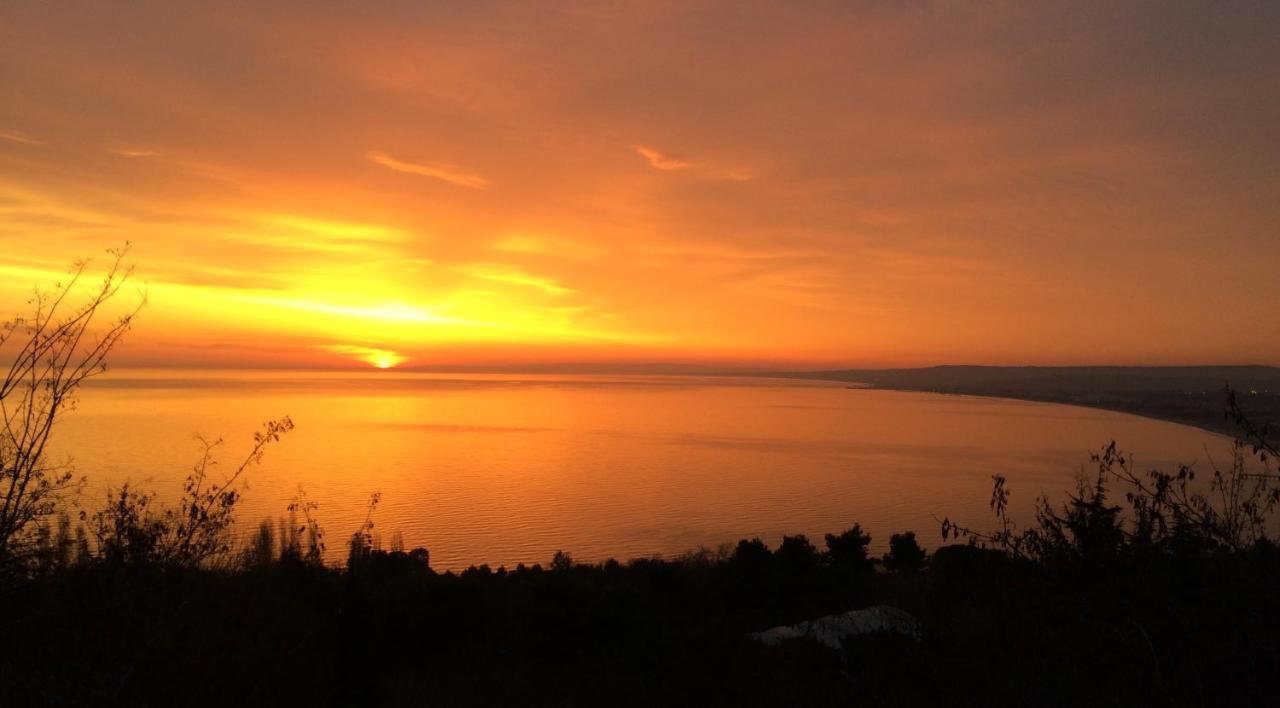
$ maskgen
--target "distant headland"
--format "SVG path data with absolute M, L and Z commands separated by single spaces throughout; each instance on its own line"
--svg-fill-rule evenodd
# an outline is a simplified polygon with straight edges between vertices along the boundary
M 1232 366 L 1095 366 L 1073 367 L 1030 366 L 1021 367 L 949 365 L 921 368 L 832 370 L 773 373 L 769 376 L 851 382 L 883 389 L 1006 398 L 1077 405 L 1129 413 L 1196 426 L 1216 433 L 1236 434 L 1236 425 L 1225 417 L 1227 387 L 1236 392 L 1240 408 L 1261 424 L 1280 422 L 1280 367 L 1254 365 Z

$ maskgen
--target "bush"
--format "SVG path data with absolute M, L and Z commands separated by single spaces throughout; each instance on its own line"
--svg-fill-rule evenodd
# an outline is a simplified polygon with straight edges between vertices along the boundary
M 1152 556 L 1186 556 L 1217 551 L 1242 552 L 1267 541 L 1280 500 L 1280 488 L 1270 470 L 1268 453 L 1273 446 L 1264 440 L 1252 445 L 1262 467 L 1260 472 L 1249 471 L 1245 451 L 1250 444 L 1238 441 L 1234 444 L 1231 465 L 1227 469 L 1213 468 L 1206 491 L 1194 484 L 1196 473 L 1190 466 L 1182 466 L 1174 473 L 1152 470 L 1143 475 L 1135 471 L 1131 457 L 1120 451 L 1114 440 L 1091 458 L 1097 468 L 1092 478 L 1081 478 L 1075 492 L 1057 509 L 1043 496 L 1036 500 L 1035 525 L 1020 532 L 1008 516 L 1009 496 L 1004 476 L 995 475 L 990 505 L 1000 524 L 1000 530 L 988 533 L 976 532 L 944 518 L 942 525 L 943 539 L 966 539 L 970 542 L 1000 549 L 1013 557 L 1030 560 L 1046 566 L 1102 568 L 1122 559 Z M 1110 503 L 1113 486 L 1120 486 L 1126 506 Z
M 558 550 L 554 554 L 550 564 L 551 571 L 566 572 L 573 568 L 574 562 L 570 554 L 566 552 Z
M 782 571 L 792 573 L 799 573 L 810 570 L 818 565 L 819 559 L 819 554 L 817 550 L 803 534 L 794 536 L 784 536 L 781 544 L 774 554 L 774 558 L 778 563 Z
M 762 570 L 771 566 L 773 558 L 772 554 L 766 544 L 757 537 L 749 540 L 743 539 L 739 541 L 730 557 L 730 563 L 734 566 L 746 570 Z
M 830 534 L 825 535 L 827 550 L 823 557 L 827 565 L 851 575 L 869 574 L 875 570 L 866 550 L 871 541 L 871 536 L 863 532 L 859 524 L 854 525 L 838 536 Z
M 30 300 L 31 314 L 0 323 L 0 359 L 8 363 L 0 372 L 0 571 L 25 573 L 38 561 L 40 538 L 49 532 L 49 520 L 65 512 L 67 498 L 81 491 L 84 480 L 76 477 L 68 465 L 51 464 L 45 451 L 62 413 L 74 406 L 79 387 L 88 379 L 106 370 L 106 357 L 129 330 L 142 302 L 94 333 L 97 319 L 130 277 L 131 269 L 123 263 L 127 248 L 112 252 L 113 259 L 99 285 L 90 287 L 84 303 L 74 304 L 89 266 L 87 260 L 75 264 L 65 281 L 48 290 L 38 289 Z
M 108 491 L 108 505 L 93 513 L 82 512 L 81 516 L 96 544 L 97 560 L 113 565 L 161 564 L 194 567 L 215 559 L 224 559 L 232 549 L 236 507 L 241 497 L 239 487 L 247 470 L 262 460 L 266 446 L 294 428 L 292 421 L 286 417 L 265 424 L 263 430 L 255 433 L 253 447 L 241 464 L 221 482 L 212 482 L 210 472 L 216 463 L 212 452 L 222 441 L 206 442 L 202 457 L 184 483 L 183 494 L 176 507 L 154 509 L 154 494 L 134 489 L 127 482 L 118 489 Z M 263 543 L 260 528 L 258 542 Z
M 893 534 L 889 540 L 890 552 L 884 556 L 883 561 L 886 568 L 891 571 L 901 573 L 915 573 L 922 569 L 926 558 L 926 553 L 918 544 L 915 533 L 910 531 L 899 534 Z

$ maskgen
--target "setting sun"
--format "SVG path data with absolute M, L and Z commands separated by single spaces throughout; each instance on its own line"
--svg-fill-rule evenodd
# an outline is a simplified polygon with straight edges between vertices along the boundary
M 396 352 L 384 349 L 349 345 L 327 345 L 322 349 L 359 361 L 363 361 L 379 369 L 388 369 L 393 368 L 406 361 L 405 357 Z
M 387 351 L 378 351 L 368 356 L 369 362 L 378 369 L 388 369 L 396 366 L 404 360 L 403 357 Z

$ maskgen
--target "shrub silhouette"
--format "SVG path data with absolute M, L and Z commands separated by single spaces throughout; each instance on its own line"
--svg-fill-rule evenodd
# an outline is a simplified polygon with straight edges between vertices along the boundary
M 825 534 L 825 541 L 827 549 L 823 556 L 828 565 L 849 575 L 864 575 L 874 571 L 874 566 L 868 555 L 867 548 L 871 541 L 871 536 L 863 532 L 859 524 L 855 524 L 839 535 Z
M 911 531 L 891 535 L 889 543 L 889 553 L 884 556 L 883 562 L 887 570 L 900 573 L 914 573 L 922 570 L 926 557 L 926 553 L 918 544 L 915 533 Z
M 275 526 L 268 520 L 263 520 L 256 531 L 248 540 L 240 555 L 240 564 L 242 568 L 259 570 L 267 568 L 278 559 Z
M 65 513 L 59 513 L 56 525 L 52 530 L 48 524 L 40 524 L 37 528 L 35 542 L 34 563 L 29 566 L 28 571 L 40 575 L 47 575 L 63 572 L 88 559 L 90 554 L 86 532 L 82 525 L 73 526 L 70 517 Z
M 99 285 L 91 287 L 85 300 L 77 305 L 73 299 L 87 272 L 89 261 L 77 261 L 64 281 L 47 290 L 37 290 L 30 300 L 31 314 L 0 323 L 0 357 L 10 362 L 0 378 L 0 528 L 0 571 L 15 571 L 35 560 L 39 535 L 49 533 L 48 522 L 65 511 L 65 497 L 79 491 L 83 483 L 69 467 L 50 463 L 46 455 L 48 443 L 63 412 L 73 405 L 79 388 L 88 379 L 106 370 L 107 356 L 128 331 L 145 301 L 145 296 L 94 335 L 93 331 L 102 312 L 130 278 L 131 270 L 124 262 L 129 247 L 109 252 L 112 258 Z
M 354 571 L 376 551 L 381 551 L 379 539 L 374 536 L 373 531 L 374 527 L 373 516 L 381 498 L 380 492 L 373 492 L 368 503 L 366 516 L 360 527 L 353 534 L 348 543 L 348 552 L 347 567 Z
M 549 566 L 551 570 L 563 572 L 570 570 L 575 565 L 570 554 L 561 550 L 557 550 L 554 554 Z
M 990 505 L 1000 524 L 998 531 L 980 533 L 944 518 L 942 525 L 943 539 L 960 539 L 1001 549 L 1014 558 L 1023 558 L 1047 565 L 1088 567 L 1095 570 L 1123 559 L 1137 556 L 1202 554 L 1215 551 L 1244 552 L 1270 540 L 1268 536 L 1280 501 L 1280 487 L 1268 464 L 1274 445 L 1267 439 L 1258 439 L 1252 446 L 1263 471 L 1250 472 L 1245 452 L 1250 445 L 1238 439 L 1233 446 L 1231 464 L 1224 470 L 1214 465 L 1206 492 L 1194 487 L 1195 470 L 1183 465 L 1174 474 L 1153 469 L 1143 476 L 1135 471 L 1131 457 L 1120 451 L 1114 440 L 1090 458 L 1097 465 L 1092 479 L 1079 479 L 1077 489 L 1057 508 L 1043 496 L 1036 500 L 1034 526 L 1019 532 L 1007 513 L 1010 495 L 1003 476 L 995 475 Z M 1126 507 L 1110 503 L 1113 486 L 1121 487 Z
M 818 565 L 819 555 L 817 550 L 803 534 L 794 536 L 784 536 L 779 547 L 774 553 L 774 557 L 781 571 L 789 573 L 801 573 L 811 570 Z
M 290 563 L 317 565 L 322 563 L 326 548 L 325 533 L 314 515 L 319 505 L 308 498 L 304 489 L 300 485 L 297 492 L 287 508 L 288 517 L 280 519 L 280 561 Z
M 745 568 L 761 569 L 770 567 L 773 556 L 767 545 L 757 537 L 749 540 L 743 539 L 738 542 L 730 558 L 730 562 L 737 566 Z
M 255 433 L 251 450 L 235 470 L 221 481 L 212 481 L 209 474 L 216 463 L 212 452 L 222 441 L 205 442 L 201 458 L 184 482 L 183 493 L 176 506 L 160 508 L 154 502 L 154 493 L 137 490 L 127 483 L 109 492 L 106 506 L 94 513 L 82 512 L 81 516 L 96 544 L 97 559 L 112 565 L 132 565 L 154 563 L 165 565 L 196 566 L 212 560 L 225 558 L 232 549 L 236 507 L 240 499 L 240 486 L 248 469 L 262 461 L 266 447 L 294 428 L 292 421 L 286 417 L 265 423 L 262 430 Z

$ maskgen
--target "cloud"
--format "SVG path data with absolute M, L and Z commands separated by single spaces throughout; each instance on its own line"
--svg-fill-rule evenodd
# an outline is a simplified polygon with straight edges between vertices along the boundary
M 339 241 L 396 242 L 404 240 L 405 233 L 398 229 L 377 224 L 338 221 L 284 214 L 267 214 L 259 217 L 259 222 L 289 232 L 304 232 Z
M 396 171 L 435 178 L 457 185 L 473 189 L 486 189 L 490 184 L 488 180 L 480 176 L 458 170 L 455 166 L 443 164 L 421 164 L 402 161 L 382 152 L 370 152 L 367 156 L 370 161 Z
M 563 286 L 553 279 L 542 277 L 528 273 L 519 268 L 503 264 L 489 264 L 481 263 L 460 268 L 460 271 L 471 277 L 495 282 L 506 283 L 533 288 L 555 295 L 562 295 L 575 292 L 574 290 Z
M 289 214 L 268 214 L 235 216 L 226 227 L 215 231 L 219 238 L 282 250 L 322 252 L 337 254 L 358 254 L 366 256 L 385 253 L 407 240 L 409 234 L 399 229 L 379 224 L 330 220 Z
M 107 152 L 121 157 L 132 158 L 154 157 L 160 155 L 156 150 L 120 147 L 118 148 L 107 148 Z
M 723 168 L 694 162 L 686 159 L 665 154 L 658 150 L 644 145 L 633 145 L 634 151 L 645 159 L 651 167 L 663 171 L 671 171 L 692 170 L 705 177 L 736 182 L 743 182 L 753 180 L 755 175 L 751 171 L 741 168 Z
M 0 130 L 0 139 L 19 144 L 33 146 L 41 146 L 45 143 L 32 138 L 22 131 Z
M 694 166 L 693 162 L 680 159 L 666 155 L 655 149 L 642 145 L 634 145 L 635 152 L 645 158 L 652 167 L 659 170 L 667 171 L 671 171 L 688 169 Z

